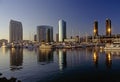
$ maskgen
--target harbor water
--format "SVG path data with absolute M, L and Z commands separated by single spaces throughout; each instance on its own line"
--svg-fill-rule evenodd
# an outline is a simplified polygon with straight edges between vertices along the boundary
M 2 76 L 0 76 L 1 77 L 5 77 L 9 79 L 9 78 L 14 77 L 23 82 L 92 82 L 90 81 L 99 82 L 108 82 L 106 81 L 113 82 L 119 82 L 120 80 L 120 51 L 115 51 L 113 52 L 109 51 L 105 51 L 101 49 L 92 48 L 88 48 L 68 49 L 58 49 L 54 50 L 48 49 L 34 49 L 10 48 L 12 49 L 4 48 L 0 48 L 0 73 L 2 73 Z

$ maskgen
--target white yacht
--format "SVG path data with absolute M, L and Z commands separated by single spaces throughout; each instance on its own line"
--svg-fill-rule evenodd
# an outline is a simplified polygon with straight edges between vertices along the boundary
M 108 50 L 120 50 L 120 44 L 116 44 L 112 43 L 113 44 L 106 44 L 105 48 L 103 49 Z
M 120 41 L 118 40 L 114 42 L 110 44 L 110 43 L 105 45 L 105 48 L 103 49 L 108 50 L 120 50 Z
M 53 45 L 47 44 L 42 44 L 38 47 L 41 49 L 52 49 L 53 47 Z

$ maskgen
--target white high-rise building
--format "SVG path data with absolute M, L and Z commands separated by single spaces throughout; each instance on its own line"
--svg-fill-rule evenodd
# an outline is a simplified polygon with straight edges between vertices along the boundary
M 23 32 L 22 23 L 18 21 L 12 20 L 10 20 L 9 29 L 9 42 L 21 42 L 23 39 Z
M 64 40 L 65 38 L 66 40 L 66 22 L 63 20 L 59 20 L 59 42 L 63 42 Z

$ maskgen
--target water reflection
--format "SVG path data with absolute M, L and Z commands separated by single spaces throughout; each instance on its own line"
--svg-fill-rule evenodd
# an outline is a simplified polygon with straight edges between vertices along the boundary
M 98 51 L 94 49 L 93 52 L 93 61 L 96 68 L 98 68 L 98 62 L 99 56 L 98 55 Z
M 49 49 L 41 49 L 39 50 L 38 48 L 37 52 L 38 56 L 37 57 L 38 62 L 39 62 L 43 65 L 48 63 L 53 62 L 53 50 Z
M 66 68 L 67 64 L 66 55 L 66 50 L 60 50 L 58 51 L 59 59 L 59 69 L 62 70 L 65 68 Z
M 17 78 L 22 80 L 26 82 L 30 82 L 31 81 L 35 82 L 40 78 L 40 82 L 43 82 L 41 79 L 47 79 L 47 77 L 53 78 L 55 75 L 55 78 L 57 78 L 56 74 L 64 79 L 63 76 L 59 75 L 62 71 L 62 75 L 68 75 L 67 78 L 70 77 L 71 79 L 72 75 L 79 78 L 80 77 L 86 77 L 87 74 L 89 78 L 94 79 L 94 77 L 98 77 L 102 75 L 104 75 L 101 77 L 107 76 L 108 79 L 109 77 L 109 73 L 114 73 L 110 75 L 110 77 L 116 75 L 117 72 L 120 77 L 119 73 L 120 75 L 120 51 L 116 51 L 102 52 L 101 53 L 99 49 L 90 48 L 68 49 L 56 49 L 56 51 L 50 50 L 49 49 L 45 50 L 44 49 L 42 50 L 37 49 L 37 51 L 30 51 L 26 49 L 19 49 L 11 48 L 13 49 L 8 49 L 8 52 L 3 55 L 1 53 L 0 58 L 0 67 L 1 73 L 8 76 L 9 77 L 16 77 L 17 75 Z M 4 50 L 1 47 L 1 52 L 3 52 L 4 52 Z M 20 69 L 22 68 L 23 69 L 19 71 L 15 71 Z M 7 69 L 11 66 L 11 70 Z M 28 79 L 29 77 L 33 77 L 29 79 Z M 24 63 L 23 60 L 23 56 L 24 58 Z M 49 81 L 44 81 L 44 82 L 48 82 Z M 7 51 L 7 50 L 5 50 L 5 53 Z M 68 74 L 64 74 L 64 72 L 66 73 Z M 111 71 L 109 72 L 108 70 L 109 70 Z M 108 73 L 108 75 L 105 74 Z M 15 72 L 10 72 L 13 71 Z M 107 69 L 105 68 L 109 68 Z M 71 72 L 71 76 L 70 74 Z M 35 79 L 36 77 L 36 81 Z M 53 82 L 52 80 L 51 82 Z M 9 53 L 9 56 L 8 54 Z M 7 62 L 4 62 L 5 61 Z M 39 69 L 40 68 L 42 69 Z M 101 73 L 102 72 L 104 73 Z M 92 75 L 94 76 L 91 76 Z M 97 75 L 99 76 L 96 76 Z
M 112 56 L 118 56 L 119 58 L 120 54 L 120 51 L 119 50 L 116 50 L 112 51 L 106 51 L 106 53 L 111 53 Z
M 8 48 L 2 47 L 2 54 L 6 54 L 8 52 Z
M 112 64 L 112 60 L 111 53 L 106 53 L 106 64 L 107 68 L 111 68 Z
M 11 48 L 10 51 L 10 67 L 12 71 L 22 69 L 23 57 L 23 49 L 21 48 Z
M 111 68 L 112 66 L 112 56 L 111 52 L 105 52 L 105 64 L 107 68 Z M 93 61 L 96 68 L 98 68 L 99 64 L 99 52 L 100 54 L 99 50 L 93 49 Z M 103 58 L 102 59 L 103 61 Z

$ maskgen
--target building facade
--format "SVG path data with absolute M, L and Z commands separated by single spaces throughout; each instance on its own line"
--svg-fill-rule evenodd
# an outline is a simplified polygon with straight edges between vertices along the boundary
M 98 21 L 94 21 L 94 27 L 93 34 L 94 36 L 98 36 Z
M 9 42 L 21 42 L 23 39 L 23 30 L 22 23 L 18 21 L 12 20 L 10 20 L 9 29 Z
M 66 22 L 63 20 L 59 20 L 59 42 L 63 42 L 64 40 L 65 38 L 66 40 Z
M 51 26 L 41 25 L 43 26 L 37 26 L 37 42 L 53 42 L 53 27 Z
M 111 27 L 111 20 L 107 18 L 106 21 L 106 36 L 111 36 L 111 30 L 112 32 Z
M 37 35 L 35 33 L 34 37 L 34 41 L 37 41 Z
M 57 32 L 56 37 L 56 42 L 59 42 L 59 34 Z

